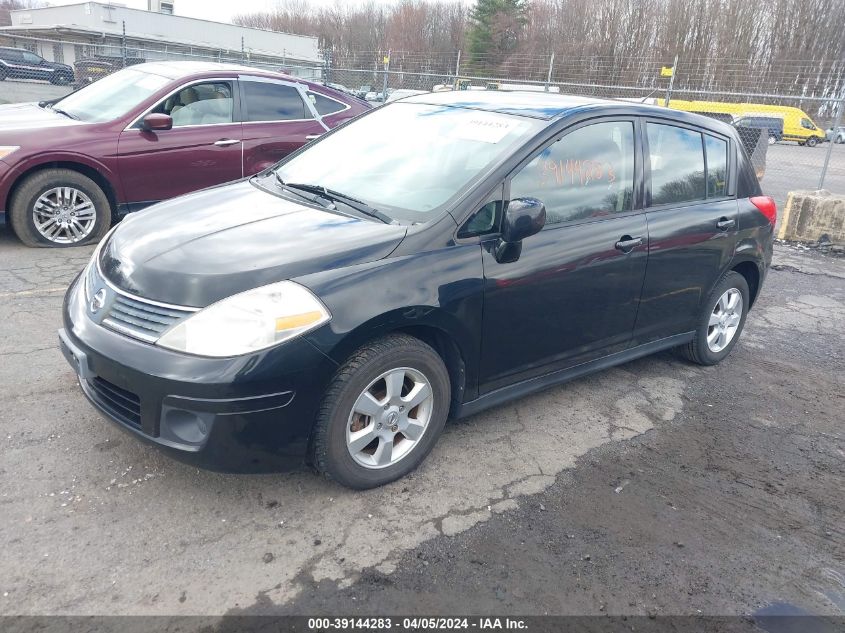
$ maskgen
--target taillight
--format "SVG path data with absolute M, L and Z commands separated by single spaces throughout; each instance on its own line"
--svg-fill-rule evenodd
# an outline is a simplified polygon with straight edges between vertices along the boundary
M 775 202 L 770 196 L 756 196 L 750 198 L 750 202 L 766 217 L 772 226 L 775 226 L 777 219 L 777 207 Z

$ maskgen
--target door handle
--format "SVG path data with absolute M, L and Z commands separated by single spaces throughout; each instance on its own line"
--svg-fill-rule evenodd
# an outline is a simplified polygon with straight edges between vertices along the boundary
M 722 231 L 726 231 L 734 227 L 736 223 L 735 219 L 731 219 L 723 217 L 717 221 L 716 225 L 718 229 Z
M 615 248 L 624 253 L 628 253 L 638 246 L 643 245 L 643 237 L 638 237 L 634 238 L 628 235 L 624 235 L 615 244 Z
M 215 146 L 223 147 L 228 146 L 239 143 L 241 141 L 237 139 L 222 139 L 215 142 L 214 143 Z
M 318 138 L 322 135 L 320 134 L 310 134 L 312 135 L 308 135 L 305 137 L 307 141 L 313 140 Z

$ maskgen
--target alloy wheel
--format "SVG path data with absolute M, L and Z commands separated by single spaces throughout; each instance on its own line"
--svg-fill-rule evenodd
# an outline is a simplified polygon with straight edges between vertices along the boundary
M 741 292 L 735 288 L 730 288 L 722 294 L 713 309 L 708 322 L 707 343 L 711 352 L 718 353 L 724 350 L 734 338 L 741 322 L 743 311 L 743 300 Z
M 68 244 L 81 242 L 90 236 L 95 226 L 97 218 L 95 205 L 89 196 L 82 191 L 73 187 L 56 187 L 43 192 L 35 202 L 32 208 L 32 216 L 35 227 L 39 234 L 50 242 L 58 244 Z
M 393 465 L 408 455 L 422 438 L 431 419 L 434 402 L 433 392 L 429 381 L 419 370 L 403 367 L 386 371 L 370 383 L 357 399 L 348 418 L 346 429 L 346 442 L 349 453 L 356 463 L 369 469 L 379 469 Z

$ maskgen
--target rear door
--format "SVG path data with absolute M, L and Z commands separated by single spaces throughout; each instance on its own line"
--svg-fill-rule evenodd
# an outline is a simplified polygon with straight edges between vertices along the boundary
M 643 140 L 645 159 L 648 236 L 648 264 L 635 331 L 635 343 L 642 343 L 693 330 L 701 303 L 727 268 L 736 249 L 738 209 L 735 194 L 735 148 L 729 138 L 708 131 L 663 120 L 649 120 L 644 123 Z
M 169 130 L 148 131 L 141 128 L 140 118 L 121 133 L 118 145 L 118 164 L 126 202 L 139 207 L 147 204 L 237 179 L 242 177 L 242 152 L 241 143 L 242 125 L 238 120 L 238 105 L 237 82 L 231 79 L 208 79 L 184 84 L 156 105 L 151 111 L 170 115 L 173 119 L 173 128 Z
M 630 343 L 646 267 L 647 226 L 640 200 L 641 162 L 637 142 L 637 121 L 632 118 L 615 118 L 587 123 L 570 130 L 526 162 L 510 179 L 508 198 L 534 197 L 545 203 L 548 218 L 542 231 L 524 240 L 517 261 L 501 262 L 495 258 L 495 237 L 484 242 L 482 251 L 485 279 L 485 294 L 480 391 L 486 392 L 624 349 Z
M 328 129 L 318 120 L 301 86 L 296 83 L 261 77 L 241 76 L 240 81 L 243 110 L 243 163 L 244 175 L 253 175 L 274 164 L 309 141 L 318 137 Z

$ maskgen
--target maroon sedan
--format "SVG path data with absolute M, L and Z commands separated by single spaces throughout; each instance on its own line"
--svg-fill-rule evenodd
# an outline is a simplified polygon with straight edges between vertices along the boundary
M 224 64 L 185 62 L 144 63 L 114 73 L 57 101 L 0 106 L 0 224 L 8 222 L 22 242 L 30 246 L 71 246 L 99 240 L 117 217 L 175 196 L 258 173 L 317 136 L 370 108 L 369 104 L 323 86 L 278 73 Z

